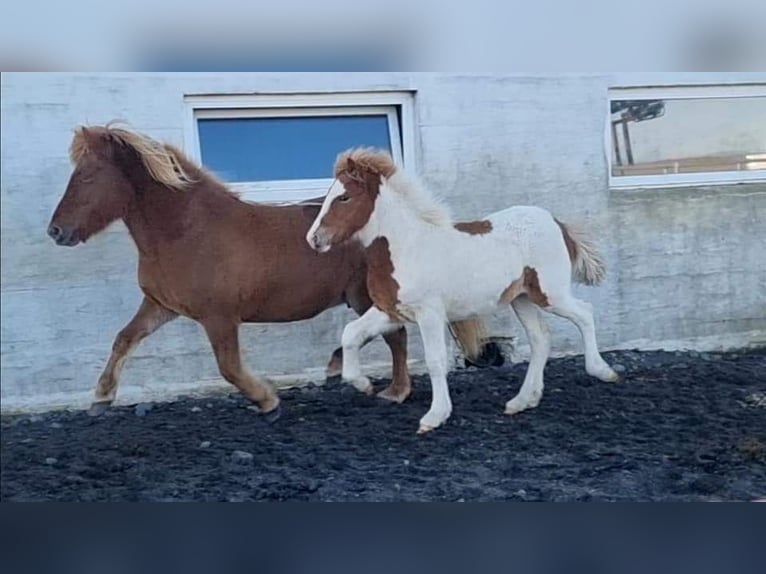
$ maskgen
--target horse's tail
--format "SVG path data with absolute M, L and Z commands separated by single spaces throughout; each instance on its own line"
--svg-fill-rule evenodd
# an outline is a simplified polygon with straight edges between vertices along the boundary
M 472 361 L 478 359 L 482 353 L 484 344 L 487 339 L 487 332 L 484 324 L 479 318 L 472 318 L 459 321 L 450 322 L 450 328 L 453 335 L 467 358 Z
M 596 245 L 586 233 L 571 224 L 565 224 L 560 221 L 556 220 L 560 228 L 572 263 L 574 280 L 587 285 L 596 285 L 604 280 L 606 273 L 606 267 L 605 262 Z

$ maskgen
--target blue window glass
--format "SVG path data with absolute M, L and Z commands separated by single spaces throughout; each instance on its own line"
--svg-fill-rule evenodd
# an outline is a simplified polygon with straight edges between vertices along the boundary
M 338 153 L 351 147 L 368 146 L 391 150 L 387 115 L 355 115 L 344 116 L 233 118 L 198 119 L 198 127 L 202 162 L 206 167 L 225 180 L 231 182 L 243 182 L 330 178 L 335 159 Z

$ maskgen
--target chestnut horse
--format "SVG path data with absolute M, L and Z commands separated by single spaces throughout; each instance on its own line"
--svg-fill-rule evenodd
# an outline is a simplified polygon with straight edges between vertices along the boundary
M 366 286 L 367 268 L 361 248 L 350 246 L 319 256 L 305 244 L 304 236 L 319 210 L 319 205 L 271 206 L 243 202 L 205 169 L 195 165 L 177 149 L 132 131 L 107 125 L 76 129 L 69 153 L 75 167 L 64 195 L 54 213 L 47 232 L 58 245 L 71 246 L 84 242 L 119 218 L 124 221 L 139 251 L 138 282 L 145 296 L 133 319 L 117 334 L 109 360 L 98 381 L 90 414 L 101 415 L 115 399 L 123 363 L 141 340 L 181 314 L 202 324 L 210 341 L 222 376 L 257 404 L 270 422 L 279 417 L 279 399 L 271 383 L 254 375 L 242 364 L 238 334 L 241 322 L 288 322 L 308 319 L 329 308 L 345 302 L 360 315 L 372 305 Z M 400 328 L 384 336 L 393 356 L 392 384 L 378 395 L 401 403 L 411 392 L 407 363 L 406 331 Z M 460 342 L 469 355 L 476 356 L 480 351 L 481 322 L 475 321 L 456 325 Z M 337 374 L 343 357 L 339 350 L 335 351 L 328 366 L 328 375 Z
M 368 384 L 359 367 L 358 351 L 361 341 L 379 334 L 398 330 L 406 322 L 417 322 L 422 337 L 433 391 L 431 409 L 421 418 L 419 432 L 427 432 L 443 424 L 451 414 L 452 406 L 446 379 L 445 323 L 488 314 L 511 305 L 528 334 L 532 357 L 519 395 L 506 403 L 506 414 L 513 414 L 538 405 L 543 392 L 543 370 L 550 351 L 550 338 L 539 309 L 570 319 L 579 329 L 584 340 L 586 372 L 604 381 L 618 381 L 618 376 L 598 353 L 591 305 L 572 296 L 571 279 L 590 284 L 598 283 L 605 275 L 604 262 L 585 235 L 554 219 L 548 211 L 535 207 L 512 207 L 456 229 L 447 208 L 426 190 L 398 170 L 387 153 L 358 148 L 339 155 L 335 168 L 336 179 L 305 239 L 320 254 L 346 248 L 348 238 L 365 247 L 369 268 L 379 270 L 367 287 L 375 305 L 344 329 L 342 341 L 344 355 L 343 378 L 363 387 Z

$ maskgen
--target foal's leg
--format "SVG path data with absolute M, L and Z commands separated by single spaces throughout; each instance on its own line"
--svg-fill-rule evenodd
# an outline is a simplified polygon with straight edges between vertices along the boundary
M 446 377 L 448 368 L 447 351 L 445 337 L 445 325 L 447 321 L 444 314 L 436 311 L 426 311 L 418 314 L 417 319 L 424 346 L 426 362 L 432 386 L 432 401 L 430 409 L 421 419 L 418 434 L 429 432 L 443 424 L 450 417 L 452 406 Z
M 136 313 L 129 323 L 119 332 L 114 341 L 111 354 L 104 370 L 99 378 L 95 393 L 95 399 L 88 412 L 92 416 L 97 416 L 103 414 L 114 400 L 119 383 L 120 374 L 126 360 L 131 353 L 143 339 L 150 335 L 167 322 L 177 317 L 177 314 L 159 305 L 145 297 Z
M 391 384 L 377 395 L 381 398 L 395 402 L 401 403 L 411 394 L 411 383 L 407 363 L 407 331 L 402 325 L 399 329 L 385 333 L 383 337 L 392 354 L 392 377 Z M 366 287 L 366 283 L 359 283 L 349 290 L 347 294 L 349 304 L 360 316 L 365 314 L 373 305 Z M 330 367 L 334 367 L 338 372 L 342 372 L 342 362 L 343 358 L 342 347 L 334 353 L 328 368 L 328 376 L 331 371 Z M 362 347 L 373 339 L 369 338 L 363 342 Z
M 239 328 L 239 321 L 217 318 L 201 321 L 205 329 L 214 351 L 221 375 L 229 382 L 238 388 L 242 393 L 259 406 L 269 422 L 275 422 L 280 416 L 279 406 L 280 400 L 274 388 L 270 383 L 258 379 L 242 364 L 238 334 Z
M 342 377 L 344 381 L 351 383 L 359 390 L 368 394 L 372 393 L 373 389 L 369 379 L 362 375 L 359 356 L 360 349 L 377 335 L 389 333 L 400 328 L 401 324 L 392 320 L 386 313 L 373 306 L 361 317 L 347 324 L 342 334 L 343 362 Z
M 378 393 L 378 397 L 394 402 L 401 403 L 411 394 L 411 381 L 408 370 L 407 359 L 407 333 L 406 328 L 402 326 L 398 330 L 382 335 L 392 354 L 392 381 L 390 385 Z M 335 350 L 325 372 L 327 377 L 334 377 L 342 374 L 343 364 L 343 348 L 339 347 Z M 368 338 L 362 344 L 362 348 L 373 340 Z
M 527 371 L 521 388 L 516 397 L 506 403 L 505 414 L 514 414 L 538 405 L 543 393 L 543 372 L 550 352 L 551 342 L 550 334 L 547 326 L 543 319 L 540 309 L 525 296 L 521 296 L 512 301 L 512 306 L 527 334 L 530 343 L 531 355 Z
M 578 327 L 584 342 L 586 371 L 592 376 L 606 382 L 617 382 L 620 377 L 606 362 L 601 356 L 598 350 L 595 332 L 595 324 L 593 316 L 593 309 L 591 304 L 578 299 L 568 293 L 563 295 L 554 297 L 548 296 L 550 307 L 545 309 L 555 314 L 570 320 Z

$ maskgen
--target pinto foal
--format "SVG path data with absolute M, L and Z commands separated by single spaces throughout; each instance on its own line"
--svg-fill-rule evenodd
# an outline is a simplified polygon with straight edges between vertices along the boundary
M 586 284 L 598 284 L 606 274 L 603 261 L 585 235 L 554 219 L 548 211 L 535 207 L 512 207 L 492 214 L 483 221 L 454 225 L 448 210 L 423 188 L 399 171 L 387 153 L 369 149 L 354 149 L 340 155 L 335 166 L 336 179 L 306 237 L 309 244 L 322 254 L 352 238 L 362 244 L 366 250 L 369 292 L 374 304 L 363 316 L 345 326 L 342 339 L 344 357 L 343 378 L 363 390 L 370 382 L 361 374 L 358 350 L 364 341 L 379 334 L 395 331 L 408 321 L 419 324 L 432 386 L 432 405 L 420 422 L 419 433 L 431 431 L 445 422 L 453 410 L 446 380 L 448 366 L 444 326 L 446 322 L 486 315 L 510 304 L 519 318 L 530 340 L 531 356 L 524 382 L 517 396 L 506 403 L 505 413 L 513 414 L 538 405 L 543 392 L 543 370 L 550 352 L 550 337 L 542 316 L 541 309 L 571 320 L 579 329 L 584 340 L 586 372 L 604 381 L 618 381 L 618 375 L 599 354 L 591 305 L 571 295 L 571 278 Z

